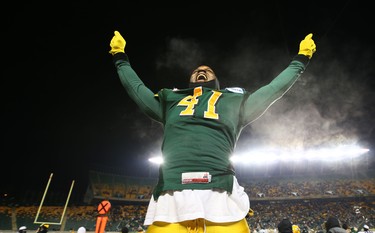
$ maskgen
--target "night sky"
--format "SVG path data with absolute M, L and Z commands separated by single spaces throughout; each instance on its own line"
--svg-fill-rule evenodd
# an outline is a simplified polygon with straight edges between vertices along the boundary
M 191 5 L 184 7 L 173 7 L 131 6 L 122 2 L 97 5 L 90 3 L 57 3 L 53 6 L 15 3 L 3 17 L 2 40 L 2 147 L 1 192 L 15 192 L 21 188 L 44 189 L 50 174 L 54 173 L 53 181 L 61 188 L 67 189 L 73 179 L 78 191 L 86 188 L 89 169 L 116 169 L 127 175 L 143 176 L 148 174 L 149 164 L 146 160 L 152 155 L 160 152 L 162 127 L 143 115 L 129 97 L 121 85 L 111 58 L 109 43 L 115 30 L 119 30 L 127 42 L 125 50 L 135 71 L 150 89 L 155 92 L 164 87 L 186 87 L 191 71 L 201 64 L 210 65 L 215 71 L 223 87 L 240 86 L 252 91 L 268 83 L 289 64 L 290 59 L 298 52 L 299 43 L 307 34 L 312 33 L 317 49 L 303 77 L 295 86 L 260 119 L 245 129 L 237 147 L 254 143 L 284 145 L 286 140 L 292 145 L 315 146 L 332 143 L 356 142 L 373 150 L 375 143 L 374 127 L 375 123 L 375 78 L 373 16 L 370 6 L 358 1 L 341 1 L 334 5 L 302 1 L 273 1 L 249 3 L 244 6 Z

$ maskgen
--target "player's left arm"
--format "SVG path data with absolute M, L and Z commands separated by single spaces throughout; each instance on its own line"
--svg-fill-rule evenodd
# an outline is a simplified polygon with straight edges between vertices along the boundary
M 244 104 L 244 124 L 250 123 L 260 117 L 270 106 L 284 95 L 293 85 L 298 79 L 305 70 L 308 65 L 310 60 L 312 56 L 316 50 L 316 46 L 312 38 L 312 33 L 310 33 L 300 42 L 299 51 L 297 55 L 293 59 L 290 63 L 288 67 L 285 69 L 275 78 L 267 85 L 262 87 L 248 97 Z

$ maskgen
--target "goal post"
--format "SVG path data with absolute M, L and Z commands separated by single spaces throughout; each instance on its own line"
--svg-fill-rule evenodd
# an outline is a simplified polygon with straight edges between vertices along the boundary
M 44 224 L 57 225 L 61 225 L 68 205 L 69 201 L 74 185 L 75 181 L 73 180 L 71 184 L 65 204 L 60 220 L 60 222 L 48 222 L 44 221 L 42 222 L 38 220 L 40 212 L 43 206 L 44 200 L 46 196 L 52 179 L 53 173 L 51 173 L 45 189 L 36 215 L 34 222 L 34 224 Z

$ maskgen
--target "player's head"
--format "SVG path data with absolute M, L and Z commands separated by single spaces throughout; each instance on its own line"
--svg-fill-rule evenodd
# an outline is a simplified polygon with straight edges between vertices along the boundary
M 214 72 L 210 67 L 205 65 L 202 65 L 198 67 L 192 72 L 189 82 L 189 87 L 195 87 L 199 86 L 206 87 L 219 90 L 220 88 L 219 82 Z

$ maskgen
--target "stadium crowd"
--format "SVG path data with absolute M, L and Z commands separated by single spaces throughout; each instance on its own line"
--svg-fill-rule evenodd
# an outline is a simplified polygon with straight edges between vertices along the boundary
M 314 232 L 323 231 L 322 225 L 328 216 L 336 216 L 342 223 L 346 223 L 359 229 L 364 223 L 373 228 L 375 222 L 374 201 L 358 200 L 338 200 L 316 199 L 308 201 L 304 200 L 295 201 L 268 201 L 252 203 L 251 207 L 254 211 L 254 215 L 247 218 L 249 224 L 253 230 L 270 229 L 275 229 L 280 219 L 287 217 L 289 218 L 302 229 L 307 229 L 308 232 Z M 127 226 L 131 231 L 135 230 L 142 225 L 147 205 L 115 204 L 112 207 L 106 229 L 108 231 L 119 231 L 123 226 Z M 73 206 L 67 208 L 66 214 L 62 225 L 51 225 L 50 231 L 71 230 L 75 230 L 84 225 L 88 231 L 94 231 L 96 220 L 96 205 L 88 205 L 86 206 Z M 24 206 L 12 207 L 0 206 L 0 218 L 2 219 L 0 226 L 0 230 L 8 230 L 12 229 L 12 217 L 18 225 L 25 225 L 32 228 L 38 206 Z M 41 209 L 39 219 L 51 222 L 60 222 L 63 211 L 63 207 L 59 206 L 46 206 Z
M 323 198 L 328 196 L 343 197 L 349 197 L 375 194 L 375 178 L 364 178 L 358 179 L 338 177 L 328 177 L 307 179 L 303 177 L 292 177 L 280 179 L 267 177 L 265 178 L 252 179 L 252 180 L 240 178 L 241 185 L 243 186 L 251 199 L 265 198 L 272 199 L 286 199 L 290 197 L 313 198 Z M 152 181 L 141 178 L 138 181 L 133 178 L 125 177 L 115 179 L 109 179 L 107 174 L 97 173 L 91 175 L 96 177 L 94 182 L 91 182 L 91 191 L 94 197 L 99 198 L 103 198 L 107 197 L 129 199 L 144 199 L 149 200 L 153 188 Z M 119 180 L 123 181 L 120 184 Z M 147 182 L 149 184 L 143 184 Z
M 265 229 L 276 229 L 281 219 L 287 217 L 307 232 L 317 232 L 324 231 L 322 225 L 328 216 L 335 216 L 343 223 L 359 229 L 365 224 L 374 229 L 375 217 L 375 178 L 351 179 L 330 177 L 319 179 L 294 178 L 288 179 L 278 179 L 274 178 L 245 180 L 241 181 L 251 200 L 251 208 L 254 212 L 252 216 L 248 216 L 247 220 L 252 230 L 259 232 Z M 42 207 L 37 221 L 61 223 L 62 224 L 51 224 L 50 231 L 75 231 L 83 225 L 88 231 L 94 231 L 96 222 L 97 210 L 97 203 L 104 199 L 109 199 L 112 204 L 106 230 L 119 232 L 124 225 L 131 231 L 136 231 L 143 223 L 148 201 L 149 193 L 152 188 L 148 182 L 146 186 L 144 181 L 140 180 L 140 185 L 136 185 L 137 181 L 133 176 L 130 183 L 126 177 L 119 177 L 113 182 L 103 178 L 106 174 L 98 174 L 91 182 L 88 192 L 91 196 L 91 203 L 71 203 L 64 212 L 63 202 L 57 205 L 49 204 Z M 0 230 L 16 230 L 20 226 L 27 226 L 32 229 L 39 206 L 37 200 L 31 200 L 29 204 L 9 203 L 2 202 L 0 206 Z M 117 180 L 123 180 L 124 184 L 119 184 Z M 97 189 L 102 186 L 103 190 Z

